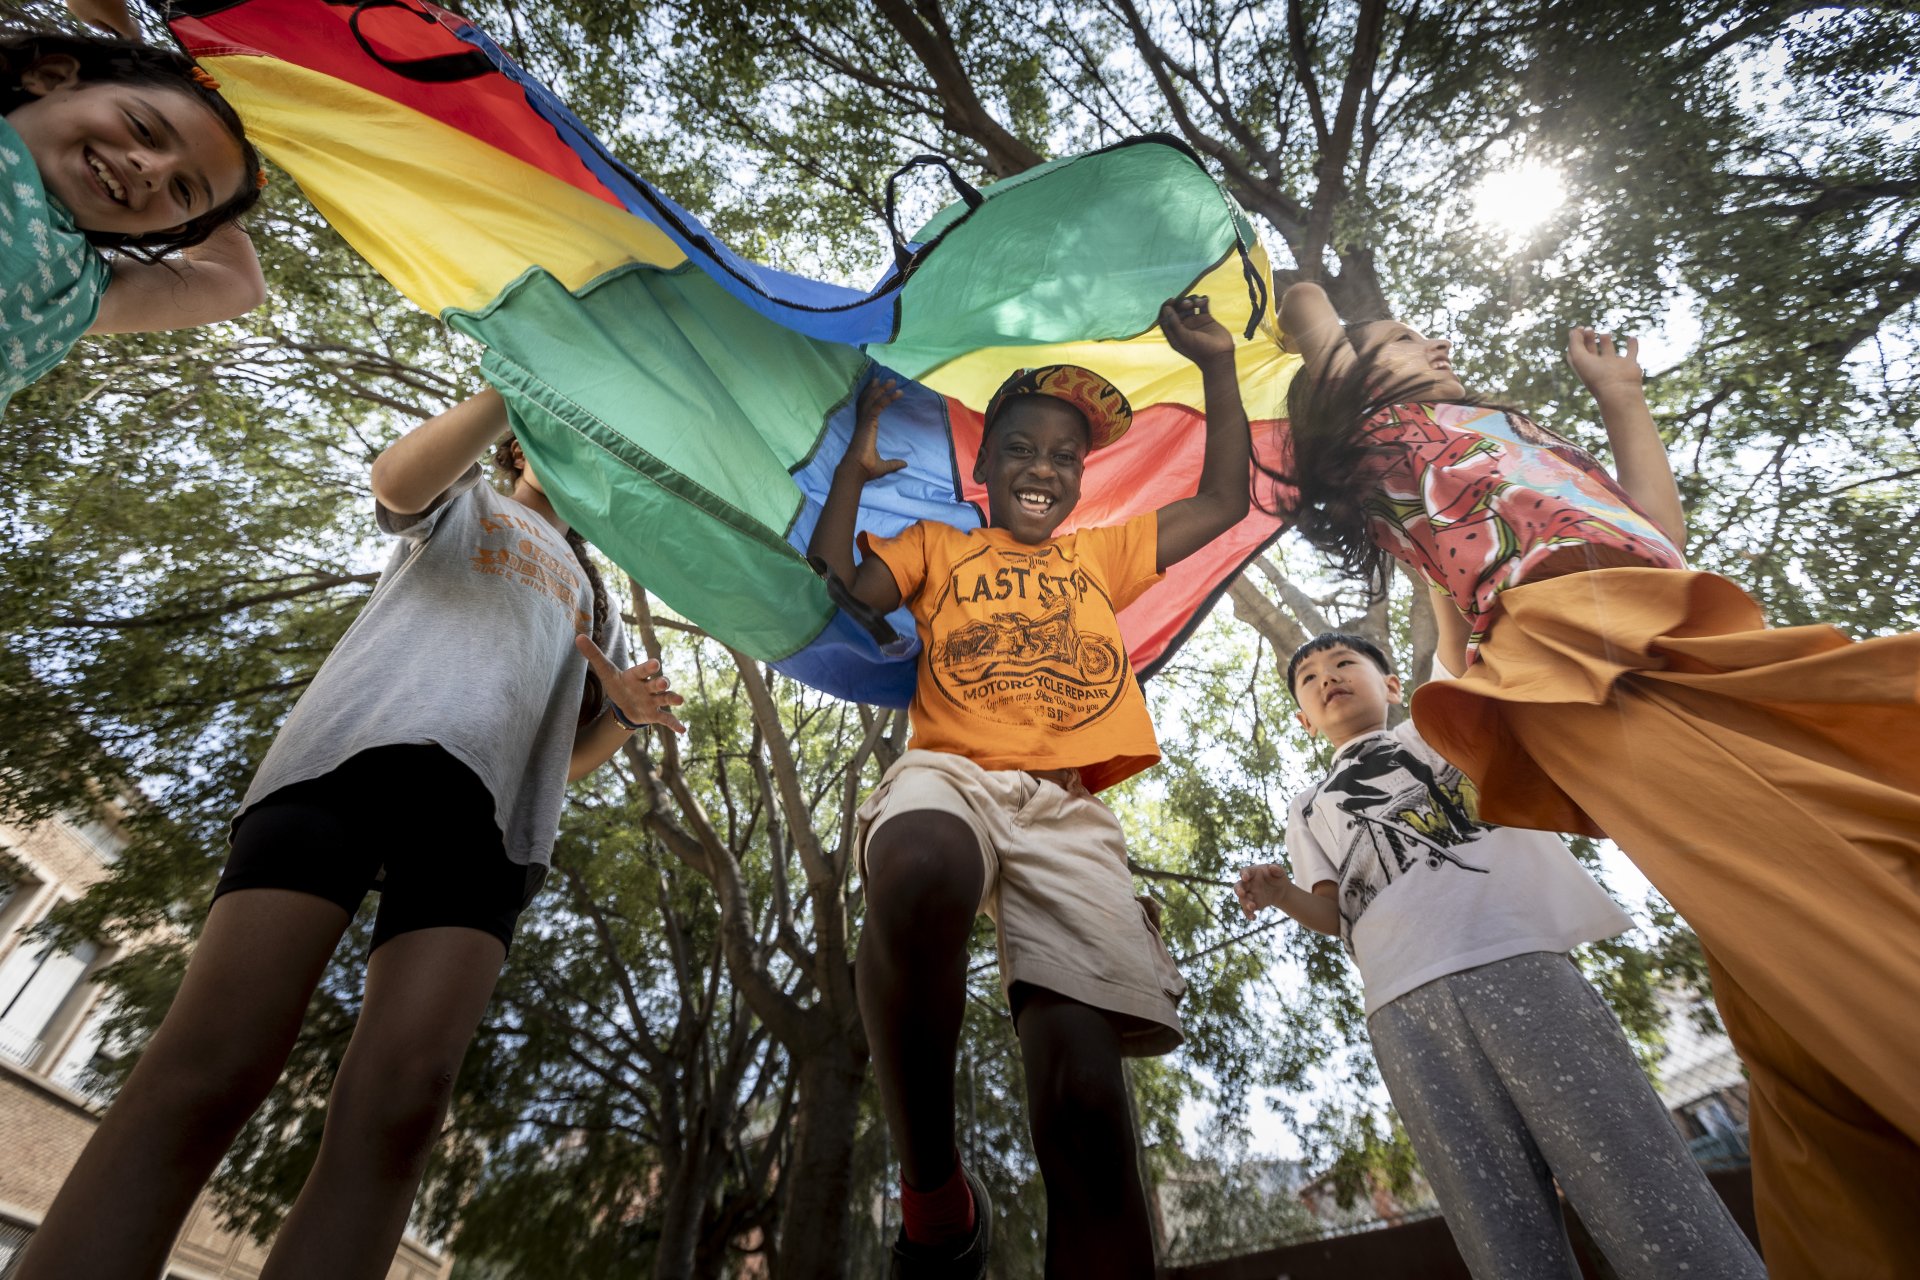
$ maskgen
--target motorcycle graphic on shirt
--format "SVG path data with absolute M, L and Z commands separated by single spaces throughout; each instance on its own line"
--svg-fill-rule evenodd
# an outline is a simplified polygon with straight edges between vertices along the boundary
M 943 647 L 943 658 L 949 672 L 959 681 L 972 683 L 1001 666 L 1064 664 L 1076 667 L 1095 682 L 1117 668 L 1120 660 L 1118 649 L 1103 637 L 1075 630 L 1072 601 L 1061 594 L 1053 606 L 1036 618 L 1017 611 L 993 613 L 988 620 L 971 622 L 950 635 Z
M 1078 624 L 1085 609 L 1101 610 L 1111 627 L 1112 609 L 1103 591 L 1086 573 L 1065 560 L 1056 546 L 1047 544 L 1028 552 L 999 551 L 991 567 L 979 556 L 957 564 L 931 618 L 928 667 L 937 690 L 970 713 L 1010 724 L 1045 724 L 1069 730 L 1094 721 L 1109 708 L 1124 686 L 1127 659 L 1114 638 Z

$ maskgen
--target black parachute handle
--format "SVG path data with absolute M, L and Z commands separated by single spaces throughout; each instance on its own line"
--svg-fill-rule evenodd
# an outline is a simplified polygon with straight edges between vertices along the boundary
M 475 78 L 498 70 L 487 54 L 478 49 L 413 59 L 394 59 L 382 54 L 362 31 L 360 25 L 361 18 L 367 11 L 392 8 L 411 14 L 429 24 L 440 25 L 438 18 L 432 13 L 400 0 L 325 0 L 332 7 L 352 7 L 347 24 L 355 40 L 366 55 L 384 68 L 407 79 L 426 84 L 447 84 Z
M 822 579 L 832 603 L 865 630 L 883 650 L 898 643 L 901 638 L 884 614 L 861 601 L 821 557 L 808 555 L 807 564 Z
M 1243 336 L 1244 340 L 1252 340 L 1265 314 L 1270 301 L 1270 291 L 1266 280 L 1253 263 L 1249 246 L 1236 232 L 1236 248 L 1243 265 L 1243 274 L 1247 283 L 1251 307 L 1251 312 Z
M 984 199 L 980 192 L 963 178 L 945 158 L 936 155 L 924 154 L 913 158 L 896 170 L 889 178 L 886 185 L 885 217 L 895 250 L 897 268 L 904 271 L 913 256 L 897 223 L 896 183 L 911 170 L 921 167 L 938 167 L 945 172 L 953 188 L 970 210 L 979 208 Z

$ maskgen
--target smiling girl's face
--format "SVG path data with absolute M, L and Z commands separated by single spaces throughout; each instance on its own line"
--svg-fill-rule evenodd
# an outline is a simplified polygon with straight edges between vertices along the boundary
M 6 115 L 29 149 L 47 190 L 69 208 L 81 230 L 135 236 L 174 229 L 236 198 L 249 178 L 239 143 L 208 107 L 186 91 L 148 84 L 82 82 L 70 57 L 45 58 L 22 76 L 21 83 L 33 98 Z
M 1399 321 L 1381 321 L 1363 325 L 1351 338 L 1357 355 L 1369 362 L 1374 377 L 1383 387 L 1406 388 L 1409 398 L 1445 400 L 1463 399 L 1467 394 L 1450 364 L 1451 341 L 1428 337 Z

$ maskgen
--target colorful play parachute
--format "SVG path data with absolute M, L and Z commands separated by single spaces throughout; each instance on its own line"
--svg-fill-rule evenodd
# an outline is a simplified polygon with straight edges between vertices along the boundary
M 1295 358 L 1282 353 L 1267 296 L 1268 262 L 1246 219 L 1186 150 L 1170 138 L 1144 138 L 1045 165 L 977 192 L 953 179 L 962 198 L 921 230 L 878 286 L 866 292 L 773 270 L 730 252 L 693 217 L 621 164 L 569 111 L 466 20 L 419 0 L 171 0 L 173 34 L 219 81 L 255 139 L 359 252 L 414 302 L 485 345 L 484 374 L 506 397 L 524 445 L 563 516 L 667 605 L 724 642 L 838 696 L 904 706 L 913 686 L 913 625 L 905 612 L 863 625 L 837 610 L 803 553 L 866 379 L 897 377 L 907 393 L 882 419 L 880 449 L 910 465 L 866 489 L 861 527 L 889 534 L 920 518 L 977 527 L 984 499 L 970 478 L 988 396 L 1012 369 L 1062 361 L 1089 365 L 1117 384 L 1137 410 L 1132 431 L 1090 461 L 1075 524 L 1107 523 L 1191 493 L 1200 465 L 1203 402 L 1198 371 L 1167 348 L 1153 324 L 1161 300 L 1186 291 L 1209 294 L 1214 314 L 1243 338 L 1238 367 L 1257 447 L 1267 451 Z M 1136 670 L 1162 663 L 1227 582 L 1278 530 L 1260 512 L 1182 565 L 1120 617 Z

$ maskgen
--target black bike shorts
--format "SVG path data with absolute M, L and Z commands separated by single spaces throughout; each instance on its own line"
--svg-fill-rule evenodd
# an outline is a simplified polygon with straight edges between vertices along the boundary
M 396 935 L 425 928 L 453 926 L 482 930 L 510 946 L 516 921 L 528 898 L 533 869 L 507 859 L 488 787 L 465 765 L 437 744 L 400 744 L 360 752 L 330 773 L 278 789 L 249 809 L 235 825 L 230 858 L 213 897 L 240 889 L 279 888 L 325 897 L 353 915 L 370 889 L 381 894 L 372 942 L 375 949 Z

